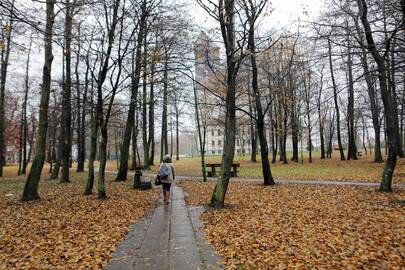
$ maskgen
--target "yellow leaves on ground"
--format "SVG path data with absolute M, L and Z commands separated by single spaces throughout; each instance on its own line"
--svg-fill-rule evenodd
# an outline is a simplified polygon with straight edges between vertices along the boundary
M 337 155 L 330 159 L 321 160 L 319 157 L 315 156 L 310 164 L 306 158 L 304 164 L 289 161 L 289 164 L 283 164 L 279 162 L 271 165 L 272 172 L 275 179 L 308 180 L 352 181 L 375 182 L 380 182 L 383 171 L 384 163 L 374 163 L 371 155 L 359 157 L 359 160 L 341 161 Z M 241 162 L 240 176 L 250 178 L 262 178 L 261 164 L 260 162 L 254 163 L 242 160 Z M 394 174 L 394 183 L 405 183 L 405 159 L 398 159 L 397 165 Z
M 313 152 L 313 162 L 309 163 L 308 158 L 305 158 L 304 164 L 296 163 L 291 161 L 287 164 L 283 164 L 279 162 L 271 165 L 272 175 L 277 179 L 306 180 L 352 181 L 375 182 L 380 182 L 383 171 L 384 163 L 373 163 L 374 155 L 362 155 L 359 160 L 341 161 L 337 154 L 331 159 L 320 160 L 319 152 Z M 251 157 L 247 156 L 235 156 L 235 162 L 240 163 L 239 176 L 243 178 L 256 179 L 263 179 L 260 159 L 258 162 L 250 162 L 249 159 Z M 183 158 L 178 161 L 174 161 L 177 175 L 188 176 L 201 176 L 201 162 L 199 158 Z M 397 165 L 394 174 L 393 183 L 405 183 L 405 159 L 398 159 Z M 205 158 L 207 163 L 221 163 L 221 156 L 209 156 Z M 110 161 L 107 165 L 108 169 L 113 170 L 117 170 L 117 166 L 115 161 Z M 157 174 L 158 166 L 154 166 L 151 171 Z M 211 170 L 207 167 L 207 171 Z M 387 157 L 383 156 L 384 160 Z M 157 165 L 160 163 L 156 162 Z
M 112 179 L 108 179 L 107 189 L 108 199 L 102 201 L 98 200 L 96 195 L 87 197 L 83 195 L 86 173 L 80 176 L 76 175 L 72 179 L 73 183 L 63 185 L 51 180 L 42 180 L 40 184 L 40 193 L 42 200 L 38 202 L 22 203 L 18 201 L 25 178 L 19 178 L 0 180 L 0 269 L 101 269 L 109 260 L 118 243 L 125 237 L 129 226 L 147 214 L 155 205 L 158 194 L 154 191 L 139 191 L 131 189 L 129 182 L 119 183 L 111 183 Z
M 403 203 L 405 196 L 404 190 L 391 194 L 379 194 L 373 188 L 338 186 L 279 185 L 272 187 L 266 187 L 250 183 L 232 182 L 229 187 L 226 199 L 230 206 L 222 210 L 208 210 L 202 215 L 207 236 L 220 254 L 224 257 L 228 269 L 405 269 L 405 207 Z M 215 182 L 206 183 L 187 181 L 180 183 L 187 193 L 187 202 L 194 205 L 205 204 L 209 202 Z

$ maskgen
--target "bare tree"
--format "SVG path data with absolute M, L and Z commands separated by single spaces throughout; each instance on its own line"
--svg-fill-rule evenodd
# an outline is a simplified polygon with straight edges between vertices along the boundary
M 137 102 L 138 90 L 142 66 L 142 48 L 144 44 L 144 40 L 145 36 L 147 19 L 150 7 L 148 7 L 147 0 L 142 0 L 138 29 L 138 34 L 137 36 L 135 53 L 133 61 L 135 61 L 133 69 L 134 71 L 132 75 L 131 90 L 130 107 L 129 105 L 128 115 L 121 152 L 120 165 L 116 179 L 116 181 L 122 181 L 127 179 L 128 164 L 129 156 L 129 148 L 131 140 L 131 134 L 134 126 L 135 118 L 134 120 Z
M 14 21 L 13 16 L 14 4 L 14 0 L 11 2 L 9 22 L 1 30 L 1 35 L 3 42 L 3 46 L 1 46 L 1 57 L 0 80 L 0 177 L 4 176 L 3 175 L 3 167 L 6 161 L 5 157 L 6 153 L 5 137 L 5 91 L 7 75 L 7 70 L 9 63 L 9 59 L 11 48 L 11 43 L 13 28 L 13 23 Z M 6 41 L 4 45 L 4 40 Z
M 267 140 L 265 134 L 265 124 L 264 120 L 268 110 L 270 106 L 270 103 L 263 111 L 261 97 L 259 89 L 258 80 L 258 70 L 256 56 L 256 51 L 255 36 L 256 24 L 257 20 L 262 12 L 266 6 L 267 1 L 260 1 L 248 0 L 248 4 L 246 1 L 243 1 L 245 11 L 249 26 L 248 35 L 248 48 L 250 55 L 250 62 L 252 70 L 252 87 L 255 101 L 256 115 L 256 125 L 260 144 L 260 148 L 261 156 L 263 177 L 264 185 L 274 185 L 275 183 L 273 178 L 271 172 L 270 164 L 268 156 L 268 149 Z
M 46 0 L 46 20 L 44 40 L 45 57 L 45 61 L 43 69 L 43 74 L 40 107 L 38 129 L 36 139 L 35 157 L 25 184 L 24 191 L 21 199 L 24 201 L 39 200 L 38 187 L 45 159 L 46 137 L 48 121 L 48 110 L 51 85 L 51 71 L 53 58 L 52 49 L 52 41 L 54 17 L 54 0 Z
M 373 33 L 367 16 L 368 12 L 368 7 L 365 0 L 357 0 L 357 4 L 359 9 L 361 22 L 362 22 L 368 46 L 368 51 L 372 54 L 373 58 L 377 65 L 380 90 L 383 101 L 385 112 L 385 123 L 388 139 L 388 156 L 384 167 L 384 171 L 379 191 L 384 192 L 392 192 L 392 178 L 396 165 L 398 153 L 398 139 L 395 124 L 395 114 L 393 100 L 387 84 L 387 69 L 385 61 L 385 56 L 379 52 L 375 43 Z
M 70 182 L 69 177 L 70 151 L 72 144 L 72 108 L 71 99 L 72 91 L 71 58 L 72 31 L 73 13 L 73 8 L 72 4 L 70 0 L 66 0 L 65 5 L 65 46 L 64 50 L 65 52 L 66 74 L 62 96 L 62 109 L 63 113 L 61 115 L 61 132 L 62 136 L 61 147 L 61 169 L 60 182 Z
M 340 116 L 339 106 L 338 99 L 338 91 L 335 76 L 333 64 L 332 51 L 332 45 L 330 36 L 327 37 L 328 46 L 329 60 L 329 64 L 333 89 L 334 95 L 333 93 L 334 98 L 334 102 L 336 113 L 335 112 L 336 118 L 336 122 L 337 128 L 336 128 L 338 144 L 339 148 L 340 158 L 341 160 L 345 160 L 345 157 L 343 149 L 341 137 Z
M 241 60 L 237 55 L 239 51 L 236 45 L 236 38 L 235 19 L 236 15 L 235 0 L 218 0 L 217 5 L 210 0 L 211 7 L 203 3 L 203 0 L 196 0 L 211 16 L 219 22 L 222 36 L 226 51 L 226 88 L 225 107 L 226 111 L 225 118 L 225 139 L 222 158 L 221 173 L 212 196 L 210 205 L 215 208 L 220 208 L 224 207 L 225 196 L 228 187 L 235 149 L 236 112 L 236 79 L 240 65 Z

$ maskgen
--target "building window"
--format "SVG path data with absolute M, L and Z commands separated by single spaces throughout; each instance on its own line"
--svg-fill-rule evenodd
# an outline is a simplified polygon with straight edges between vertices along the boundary
M 221 136 L 221 130 L 218 130 L 217 133 L 218 136 Z
M 215 154 L 215 150 L 212 150 L 212 154 L 214 155 Z
M 222 143 L 220 139 L 218 142 L 218 146 L 221 146 L 221 142 Z
M 236 142 L 237 146 L 239 146 L 240 145 L 239 140 L 238 138 Z
M 212 141 L 212 145 L 214 148 L 215 144 L 215 141 Z
M 214 129 L 211 130 L 211 135 L 214 136 Z
M 222 150 L 218 150 L 218 154 L 222 154 Z

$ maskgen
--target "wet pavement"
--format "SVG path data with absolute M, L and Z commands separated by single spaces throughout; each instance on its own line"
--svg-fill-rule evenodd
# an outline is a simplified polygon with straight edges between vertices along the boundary
M 190 207 L 186 205 L 182 189 L 176 186 L 172 186 L 172 196 L 170 204 L 166 205 L 160 200 L 158 207 L 154 209 L 150 216 L 132 226 L 126 238 L 118 247 L 109 264 L 105 269 L 112 270 L 130 269 L 139 270 L 147 269 L 154 270 L 162 269 L 167 270 L 171 269 L 175 270 L 212 269 L 223 269 L 219 258 L 215 253 L 211 245 L 205 240 L 202 228 L 202 223 L 199 217 L 204 210 L 204 207 Z

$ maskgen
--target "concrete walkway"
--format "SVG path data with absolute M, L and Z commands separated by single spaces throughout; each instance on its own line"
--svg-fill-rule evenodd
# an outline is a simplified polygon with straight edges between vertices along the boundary
M 201 207 L 188 207 L 184 199 L 184 194 L 181 188 L 174 186 L 172 188 L 172 197 L 169 205 L 163 204 L 161 198 L 158 206 L 149 217 L 131 227 L 129 233 L 126 238 L 119 246 L 114 254 L 110 263 L 105 269 L 112 270 L 125 269 L 142 270 L 146 269 L 155 270 L 167 270 L 172 269 L 176 270 L 219 269 L 223 269 L 219 259 L 215 254 L 211 246 L 204 239 L 204 235 L 201 228 L 202 224 L 199 217 L 204 209 Z

